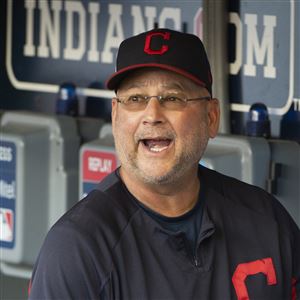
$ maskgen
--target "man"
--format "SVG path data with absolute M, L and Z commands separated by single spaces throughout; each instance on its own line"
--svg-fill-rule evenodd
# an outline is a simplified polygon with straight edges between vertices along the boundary
M 278 299 L 282 300 L 299 298 L 300 288 L 300 233 L 294 222 L 277 200 L 262 190 L 199 166 L 199 162 L 209 139 L 216 136 L 219 122 L 219 107 L 217 99 L 212 98 L 212 81 L 209 63 L 202 43 L 196 36 L 165 29 L 157 29 L 126 39 L 120 46 L 117 61 L 117 70 L 107 82 L 107 87 L 117 92 L 112 101 L 112 123 L 116 149 L 122 166 L 101 182 L 98 187 L 62 217 L 49 232 L 33 272 L 30 299 L 208 299 L 212 300 L 243 299 Z

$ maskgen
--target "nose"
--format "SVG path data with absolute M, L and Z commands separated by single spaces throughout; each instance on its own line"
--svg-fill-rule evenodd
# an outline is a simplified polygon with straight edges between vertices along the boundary
M 146 125 L 148 124 L 153 125 L 160 124 L 164 122 L 165 120 L 165 115 L 164 117 L 163 109 L 157 97 L 151 97 L 151 98 L 147 104 L 147 105 L 144 111 L 143 112 L 143 124 Z

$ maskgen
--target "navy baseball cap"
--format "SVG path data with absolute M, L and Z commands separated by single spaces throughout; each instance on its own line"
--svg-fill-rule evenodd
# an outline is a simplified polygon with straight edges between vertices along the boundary
M 168 29 L 154 29 L 124 40 L 120 45 L 119 50 L 117 55 L 116 72 L 107 80 L 106 85 L 109 90 L 117 90 L 120 83 L 131 71 L 147 67 L 155 67 L 172 71 L 185 77 L 193 81 L 197 84 L 204 87 L 212 94 L 212 78 L 210 66 L 204 46 L 201 40 L 195 35 L 176 31 Z

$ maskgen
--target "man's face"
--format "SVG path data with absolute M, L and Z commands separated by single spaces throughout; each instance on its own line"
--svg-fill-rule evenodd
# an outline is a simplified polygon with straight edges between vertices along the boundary
M 180 109 L 167 109 L 160 104 L 154 96 L 143 110 L 131 111 L 125 105 L 114 100 L 112 102 L 112 123 L 116 149 L 121 163 L 121 171 L 135 180 L 148 184 L 165 184 L 176 183 L 183 176 L 196 169 L 199 161 L 206 147 L 209 138 L 216 136 L 219 120 L 219 108 L 217 99 L 193 101 L 188 102 L 186 106 Z M 182 76 L 169 71 L 149 68 L 136 71 L 122 81 L 117 93 L 117 97 L 132 95 L 155 96 L 177 95 L 182 98 L 196 98 L 210 95 L 208 91 Z

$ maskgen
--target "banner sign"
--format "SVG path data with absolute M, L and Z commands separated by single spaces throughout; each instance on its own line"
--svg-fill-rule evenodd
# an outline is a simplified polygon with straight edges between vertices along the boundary
M 250 105 L 257 102 L 262 102 L 267 106 L 270 114 L 278 115 L 282 115 L 286 113 L 294 102 L 297 109 L 299 109 L 300 89 L 299 85 L 300 79 L 300 59 L 298 54 L 300 50 L 300 33 L 299 26 L 300 6 L 299 1 L 236 1 L 236 9 L 231 9 L 229 16 L 229 25 L 230 85 L 230 93 L 231 107 L 232 111 L 248 112 Z
M 0 247 L 9 248 L 13 248 L 15 243 L 15 227 L 16 214 L 15 209 L 16 203 L 16 146 L 14 143 L 0 140 L 0 228 L 1 226 L 0 235 Z
M 56 93 L 63 82 L 73 82 L 77 87 L 80 95 L 110 98 L 113 94 L 105 89 L 105 81 L 113 71 L 118 48 L 123 39 L 158 26 L 193 33 L 202 38 L 202 24 L 203 16 L 202 1 L 129 1 L 121 0 L 112 1 L 96 0 L 6 0 L 6 30 L 6 70 L 12 86 L 17 90 L 21 90 Z M 229 4 L 228 16 L 229 24 L 228 44 L 229 54 L 229 71 L 229 98 L 231 111 L 244 113 L 248 112 L 251 105 L 258 102 L 265 103 L 270 114 L 279 117 L 285 114 L 293 104 L 296 110 L 300 110 L 300 59 L 298 54 L 300 50 L 300 32 L 299 28 L 300 2 L 292 0 L 266 1 L 249 1 L 231 0 Z M 96 82 L 103 86 L 99 90 L 94 88 Z M 215 78 L 214 84 L 218 84 Z
M 156 24 L 160 27 L 165 27 L 182 30 L 202 35 L 202 12 L 201 1 L 174 1 L 170 2 L 146 1 L 128 1 L 48 0 L 7 0 L 7 18 L 6 67 L 9 78 L 13 86 L 18 89 L 56 93 L 60 84 L 66 81 L 72 82 L 81 89 L 84 96 L 96 94 L 87 88 L 95 81 L 104 83 L 108 77 L 114 70 L 115 57 L 120 43 L 125 38 L 153 28 Z

